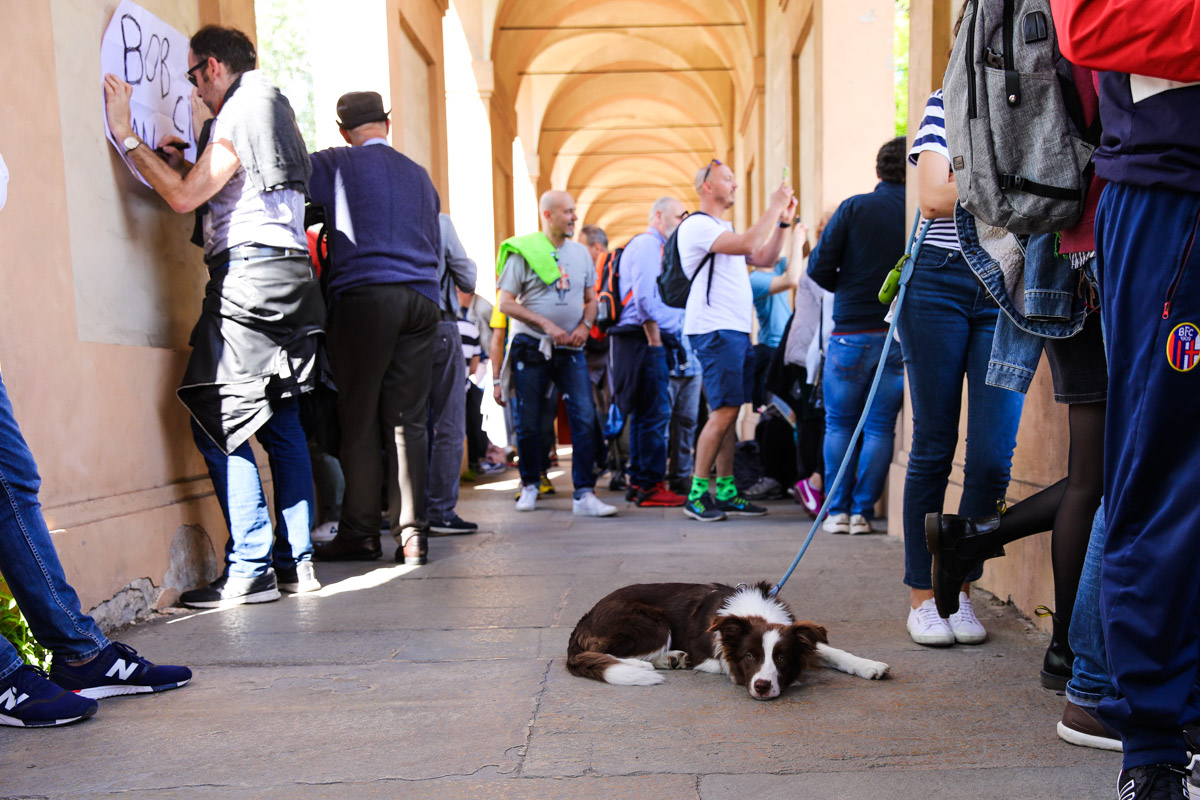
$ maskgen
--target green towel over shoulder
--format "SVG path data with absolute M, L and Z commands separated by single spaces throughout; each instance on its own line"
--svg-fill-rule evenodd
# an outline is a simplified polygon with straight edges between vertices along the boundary
M 547 284 L 552 284 L 562 276 L 557 263 L 554 247 L 546 235 L 540 232 L 520 236 L 512 237 L 501 243 L 497 259 L 496 270 L 497 277 L 501 273 L 509 255 L 515 253 L 523 257 L 532 270 Z

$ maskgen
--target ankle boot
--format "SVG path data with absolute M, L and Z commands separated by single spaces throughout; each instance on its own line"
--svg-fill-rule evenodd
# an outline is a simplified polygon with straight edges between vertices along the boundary
M 1041 673 L 1041 683 L 1045 688 L 1057 691 L 1065 690 L 1067 683 L 1072 675 L 1074 655 L 1069 645 L 1068 636 L 1069 623 L 1061 622 L 1051 610 L 1044 606 L 1039 606 L 1034 612 L 1039 616 L 1052 616 L 1052 638 L 1044 656 Z
M 935 602 L 940 616 L 947 618 L 958 610 L 960 589 L 967 577 L 983 560 L 1004 555 L 1003 548 L 989 544 L 987 540 L 997 531 L 1001 523 L 1000 513 L 983 517 L 971 518 L 957 515 L 929 513 L 925 519 L 926 545 L 933 558 L 932 578 Z

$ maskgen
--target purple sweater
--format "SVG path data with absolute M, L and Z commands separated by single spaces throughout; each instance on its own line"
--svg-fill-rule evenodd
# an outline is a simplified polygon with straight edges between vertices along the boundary
M 384 143 L 371 145 L 330 148 L 311 155 L 313 173 L 309 185 L 311 200 L 325 207 L 335 227 L 330 240 L 331 265 L 329 284 L 331 306 L 343 291 L 371 284 L 405 284 L 437 303 L 438 299 L 437 272 L 441 242 L 439 223 L 440 199 L 425 169 Z

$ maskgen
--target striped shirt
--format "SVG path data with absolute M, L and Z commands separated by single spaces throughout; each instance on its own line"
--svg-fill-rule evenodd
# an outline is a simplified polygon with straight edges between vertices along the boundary
M 457 321 L 462 347 L 463 356 L 469 369 L 471 359 L 476 356 L 483 357 L 483 353 L 481 345 L 479 328 L 474 321 L 468 318 L 468 310 L 463 308 Z
M 948 174 L 950 169 L 950 159 L 946 140 L 943 95 L 942 89 L 937 89 L 929 98 L 921 125 L 908 156 L 908 163 L 915 167 L 920 153 L 928 151 L 944 157 Z M 961 250 L 953 216 L 927 221 L 928 229 L 924 243 L 955 251 Z

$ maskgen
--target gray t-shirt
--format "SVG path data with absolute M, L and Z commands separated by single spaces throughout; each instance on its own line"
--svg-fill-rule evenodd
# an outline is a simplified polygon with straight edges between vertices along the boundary
M 562 276 L 553 284 L 547 284 L 529 267 L 524 258 L 515 254 L 509 254 L 496 287 L 511 292 L 524 307 L 539 314 L 570 334 L 582 321 L 584 304 L 583 297 L 585 288 L 594 286 L 596 277 L 595 265 L 587 248 L 575 241 L 565 240 L 558 252 L 558 265 Z M 539 338 L 544 333 L 513 317 L 510 321 L 514 334 L 522 333 Z
M 307 249 L 307 243 L 303 224 L 304 216 L 304 194 L 289 188 L 260 193 L 252 184 L 243 168 L 239 167 L 235 174 L 208 202 L 208 211 L 203 218 L 204 253 L 209 257 L 235 246 L 252 243 L 272 247 Z M 213 125 L 211 136 L 212 142 L 230 137 L 219 114 Z

